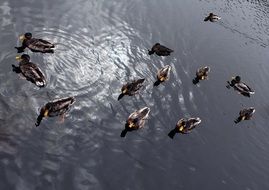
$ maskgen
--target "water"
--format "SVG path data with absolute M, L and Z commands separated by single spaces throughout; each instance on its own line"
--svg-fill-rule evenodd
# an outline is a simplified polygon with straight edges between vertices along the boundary
M 213 189 L 234 189 L 253 190 L 268 189 L 269 164 L 268 137 L 269 133 L 267 120 L 269 112 L 267 82 L 269 78 L 268 71 L 268 48 L 269 44 L 268 9 L 269 4 L 265 1 L 230 0 L 148 1 L 107 0 L 91 1 L 81 0 L 73 1 L 63 0 L 55 1 L 13 0 L 7 1 L 1 0 L 0 5 L 0 83 L 0 190 L 56 190 L 119 189 Z M 21 79 L 12 70 L 11 64 L 15 64 L 16 51 L 13 47 L 19 44 L 18 35 L 31 31 L 35 37 L 42 37 L 58 44 L 54 54 L 45 54 L 33 53 L 27 50 L 33 62 L 37 63 L 45 74 L 48 81 L 46 88 L 39 89 L 29 82 Z M 38 129 L 34 126 L 40 107 L 50 100 L 67 96 L 75 96 L 77 101 L 67 115 L 64 123 L 59 123 L 58 118 L 44 119 Z M 146 106 L 152 109 L 144 129 L 127 134 L 125 139 L 119 137 L 129 113 Z M 172 141 L 167 135 L 181 117 L 200 117 L 203 123 L 189 135 L 177 135 Z M 256 90 L 256 94 L 250 98 L 243 97 L 232 90 L 225 89 L 226 81 L 236 74 L 241 75 L 243 80 Z M 121 101 L 117 101 L 121 86 L 127 81 L 141 77 L 146 77 L 145 88 L 136 97 L 124 97 Z M 170 57 L 147 56 L 147 50 L 157 41 L 175 50 Z M 167 64 L 172 66 L 171 79 L 163 85 L 153 89 L 157 69 Z M 253 119 L 236 125 L 232 122 L 238 115 L 240 108 L 253 106 L 257 109 Z M 201 82 L 197 87 L 192 84 L 196 69 L 205 65 L 211 66 L 210 80 Z M 222 20 L 217 23 L 206 23 L 202 20 L 211 11 L 221 16 Z

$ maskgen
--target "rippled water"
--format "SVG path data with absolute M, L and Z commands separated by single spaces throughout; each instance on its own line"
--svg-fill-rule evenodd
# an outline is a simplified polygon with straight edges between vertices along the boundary
M 0 190 L 82 189 L 177 189 L 234 189 L 253 190 L 268 189 L 269 164 L 268 137 L 269 133 L 267 120 L 269 112 L 267 80 L 269 79 L 268 70 L 269 3 L 265 1 L 229 0 L 149 1 L 105 0 L 93 1 L 79 0 L 75 1 L 61 0 L 55 1 L 13 0 L 7 1 L 1 0 L 0 5 L 0 83 Z M 14 46 L 19 45 L 18 36 L 26 32 L 32 32 L 34 36 L 46 39 L 56 43 L 57 47 L 54 54 L 45 54 L 33 53 L 27 50 L 33 62 L 37 63 L 45 74 L 48 81 L 46 88 L 39 89 L 12 72 L 11 64 L 15 64 L 16 53 Z M 77 101 L 67 115 L 64 123 L 59 123 L 58 118 L 44 119 L 38 129 L 34 125 L 40 107 L 50 100 L 67 96 L 75 96 Z M 144 129 L 127 134 L 126 138 L 120 138 L 120 134 L 126 120 L 130 113 L 145 106 L 152 108 Z M 179 119 L 187 116 L 199 116 L 203 123 L 189 135 L 177 135 L 172 141 L 167 135 Z M 250 98 L 246 98 L 226 89 L 225 82 L 238 73 L 257 93 Z M 142 77 L 146 77 L 146 85 L 139 95 L 116 101 L 121 87 L 125 82 Z M 149 56 L 146 51 L 157 41 L 175 50 L 170 57 Z M 167 64 L 172 66 L 171 80 L 153 89 L 157 69 Z M 257 109 L 253 120 L 243 122 L 235 126 L 233 122 L 241 108 L 253 106 Z M 196 69 L 204 64 L 211 67 L 210 79 L 196 86 L 192 84 Z M 223 17 L 218 23 L 206 23 L 202 20 L 211 11 Z

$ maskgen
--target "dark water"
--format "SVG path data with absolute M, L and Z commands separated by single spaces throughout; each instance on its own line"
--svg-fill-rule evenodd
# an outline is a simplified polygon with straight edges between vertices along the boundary
M 0 5 L 0 109 L 0 190 L 38 190 L 139 189 L 183 189 L 254 190 L 269 189 L 268 115 L 269 115 L 268 91 L 269 6 L 268 1 L 226 0 L 187 0 L 172 0 L 168 1 L 154 0 L 145 1 L 115 0 L 56 0 L 39 1 L 31 0 L 1 0 Z M 55 54 L 35 54 L 27 50 L 33 62 L 37 63 L 45 73 L 48 83 L 47 88 L 39 89 L 12 72 L 11 64 L 15 63 L 16 53 L 14 47 L 19 44 L 18 35 L 30 31 L 37 37 L 41 37 L 57 43 Z M 77 100 L 63 123 L 59 123 L 58 118 L 45 119 L 37 129 L 34 125 L 40 107 L 50 100 L 68 96 L 75 96 Z M 144 129 L 127 134 L 126 138 L 119 138 L 126 119 L 131 112 L 145 106 L 151 107 L 150 117 Z M 201 126 L 188 135 L 178 135 L 172 140 L 168 138 L 167 134 L 181 117 L 198 116 L 203 120 Z M 225 88 L 225 82 L 238 73 L 257 92 L 250 99 Z M 146 76 L 146 86 L 140 94 L 134 97 L 124 97 L 121 101 L 117 101 L 121 86 L 127 81 Z M 172 66 L 170 81 L 156 88 L 152 87 L 158 67 L 168 64 Z M 147 56 L 147 50 L 157 41 L 175 50 L 170 57 Z M 253 120 L 234 125 L 233 121 L 238 115 L 240 108 L 253 106 L 257 109 Z M 197 87 L 192 84 L 196 69 L 204 64 L 211 67 L 210 80 L 201 82 Z M 204 23 L 203 19 L 211 11 L 221 16 L 222 20 L 217 23 Z

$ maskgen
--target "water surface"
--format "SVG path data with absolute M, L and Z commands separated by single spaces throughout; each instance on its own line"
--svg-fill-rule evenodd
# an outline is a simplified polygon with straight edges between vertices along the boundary
M 221 190 L 232 189 L 253 190 L 268 189 L 269 164 L 268 137 L 269 133 L 267 120 L 269 112 L 267 83 L 269 79 L 268 52 L 268 9 L 269 5 L 266 1 L 198 0 L 180 1 L 176 0 L 164 1 L 156 0 L 146 1 L 108 0 L 76 1 L 62 0 L 54 1 L 14 0 L 4 1 L 0 1 L 0 83 L 0 189 L 9 190 L 44 190 L 133 189 L 217 189 Z M 11 65 L 15 63 L 16 52 L 14 46 L 19 45 L 18 36 L 26 32 L 32 32 L 35 36 L 58 43 L 54 54 L 42 54 L 26 51 L 45 73 L 48 81 L 46 88 L 39 89 L 29 82 L 22 79 L 12 71 Z M 40 107 L 50 100 L 67 96 L 75 96 L 77 101 L 67 115 L 64 123 L 59 123 L 58 118 L 44 119 L 38 129 L 34 125 Z M 120 138 L 120 133 L 129 114 L 145 105 L 151 108 L 150 116 L 144 129 L 127 134 L 126 138 Z M 177 135 L 172 141 L 167 135 L 181 117 L 198 116 L 203 120 L 201 126 L 188 135 Z M 226 81 L 237 74 L 257 92 L 253 97 L 247 98 L 225 88 Z M 121 86 L 129 80 L 146 77 L 145 88 L 136 97 L 124 97 L 121 101 L 117 101 Z M 149 56 L 146 51 L 157 41 L 175 50 L 170 57 Z M 157 69 L 165 65 L 172 65 L 171 80 L 153 89 Z M 255 106 L 256 110 L 253 120 L 235 125 L 233 121 L 243 107 Z M 196 86 L 192 84 L 196 69 L 205 65 L 212 67 L 209 79 Z M 202 20 L 211 11 L 223 17 L 219 23 L 206 23 Z

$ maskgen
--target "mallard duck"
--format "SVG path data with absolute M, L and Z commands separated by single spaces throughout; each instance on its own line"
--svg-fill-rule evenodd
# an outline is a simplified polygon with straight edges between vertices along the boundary
M 199 68 L 196 72 L 196 77 L 197 78 L 193 79 L 193 84 L 196 84 L 200 81 L 198 80 L 203 80 L 208 79 L 208 73 L 210 72 L 210 68 L 207 66 Z
M 71 105 L 75 102 L 75 98 L 73 97 L 66 97 L 68 98 L 57 99 L 53 101 L 49 102 L 46 104 L 41 108 L 40 113 L 38 117 L 35 125 L 38 126 L 39 126 L 44 116 L 45 117 L 49 117 L 62 116 L 63 119 L 65 114 L 68 110 L 69 110 Z
M 176 133 L 177 133 L 187 134 L 188 133 L 193 129 L 199 124 L 201 123 L 201 120 L 198 116 L 197 118 L 181 119 L 178 121 L 175 128 L 169 132 L 168 136 L 173 139 Z
M 254 107 L 248 107 L 250 108 L 246 108 L 240 111 L 239 113 L 239 117 L 233 122 L 238 123 L 241 121 L 246 120 L 250 120 L 255 112 L 255 111 Z
M 22 34 L 19 38 L 21 42 L 22 40 L 22 46 L 20 47 L 15 47 L 18 51 L 18 53 L 24 52 L 24 50 L 27 46 L 32 52 L 51 53 L 54 53 L 54 51 L 55 50 L 51 49 L 55 47 L 55 45 L 47 41 L 42 39 L 32 38 L 32 34 L 28 32 L 23 35 Z
M 44 75 L 35 63 L 30 62 L 30 56 L 26 54 L 22 54 L 24 55 L 18 56 L 16 58 L 19 62 L 19 66 L 12 65 L 13 69 L 13 71 L 17 73 L 21 73 L 26 79 L 26 80 L 30 81 L 39 87 L 44 87 L 46 84 L 46 80 L 44 76 Z
M 155 53 L 159 56 L 167 56 L 169 55 L 174 51 L 164 46 L 159 43 L 156 43 L 152 48 L 151 50 L 148 50 L 148 54 L 151 55 Z
M 169 78 L 170 73 L 171 69 L 171 66 L 167 65 L 158 70 L 157 75 L 157 80 L 154 84 L 154 86 L 157 86 L 161 83 L 168 80 Z
M 237 77 L 232 77 L 231 83 L 230 81 L 227 81 L 228 85 L 226 86 L 229 90 L 230 87 L 232 87 L 241 94 L 247 97 L 250 97 L 251 94 L 255 94 L 255 93 L 248 85 L 241 81 L 241 77 L 239 76 L 235 76 Z
M 145 121 L 148 117 L 150 110 L 150 108 L 146 107 L 143 108 L 138 110 L 132 113 L 128 118 L 125 125 L 125 129 L 121 132 L 121 137 L 125 137 L 125 136 L 129 130 L 130 131 L 137 130 L 145 126 Z
M 205 21 L 216 22 L 216 21 L 221 19 L 222 18 L 212 13 L 211 13 L 203 20 Z
M 137 93 L 139 89 L 143 86 L 142 83 L 146 80 L 144 79 L 138 79 L 124 85 L 123 86 L 121 89 L 121 93 L 118 98 L 119 101 L 124 95 L 132 96 Z

